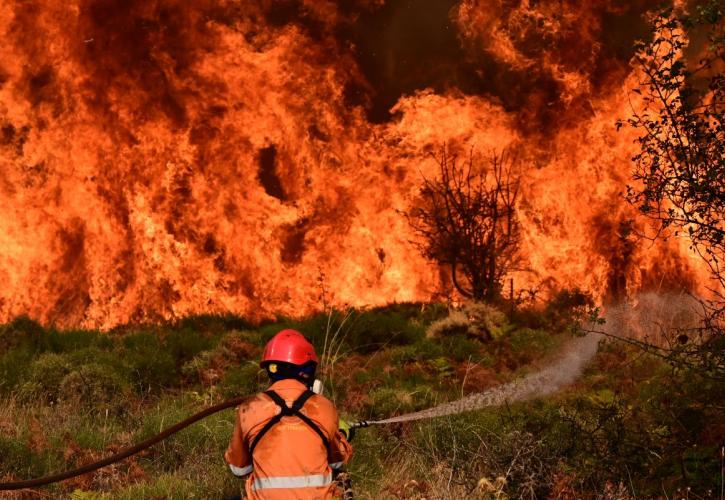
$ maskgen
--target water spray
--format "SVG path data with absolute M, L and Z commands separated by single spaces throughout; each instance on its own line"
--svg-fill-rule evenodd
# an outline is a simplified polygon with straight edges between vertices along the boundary
M 376 421 L 362 421 L 351 424 L 351 428 L 362 428 L 374 425 L 383 425 L 413 421 L 458 414 L 490 407 L 499 406 L 507 402 L 518 402 L 548 395 L 573 382 L 578 378 L 588 361 L 595 355 L 600 337 L 598 333 L 590 333 L 585 336 L 571 341 L 566 347 L 558 360 L 541 370 L 516 380 L 481 393 L 472 394 L 461 399 L 416 412 Z

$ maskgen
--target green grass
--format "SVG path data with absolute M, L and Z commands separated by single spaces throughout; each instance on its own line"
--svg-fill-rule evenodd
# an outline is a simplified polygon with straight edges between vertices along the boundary
M 512 379 L 537 368 L 569 338 L 563 314 L 552 306 L 541 313 L 516 311 L 489 341 L 461 332 L 429 338 L 425 329 L 446 315 L 441 305 L 400 304 L 366 311 L 340 311 L 303 320 L 284 319 L 255 326 L 238 318 L 209 316 L 186 319 L 175 324 L 129 327 L 110 332 L 48 330 L 23 317 L 0 329 L 0 472 L 7 480 L 36 477 L 92 461 L 151 436 L 207 406 L 231 397 L 263 390 L 267 383 L 257 364 L 264 344 L 279 328 L 300 328 L 322 349 L 328 322 L 340 330 L 340 354 L 327 378 L 327 393 L 350 420 L 380 418 L 426 408 Z M 724 386 L 685 371 L 674 371 L 660 361 L 621 344 L 605 343 L 579 383 L 550 398 L 421 422 L 362 429 L 354 442 L 355 456 L 349 468 L 358 498 L 444 498 L 545 497 L 561 487 L 579 497 L 593 497 L 613 487 L 644 498 L 685 488 L 702 497 L 720 489 L 720 447 L 725 440 Z M 81 478 L 44 488 L 44 494 L 68 498 L 215 498 L 236 493 L 242 484 L 227 472 L 222 456 L 230 437 L 234 416 L 230 409 L 210 417 L 132 459 Z

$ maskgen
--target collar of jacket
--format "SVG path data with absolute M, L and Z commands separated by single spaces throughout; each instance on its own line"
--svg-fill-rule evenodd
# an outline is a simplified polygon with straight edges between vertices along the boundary
M 306 385 L 299 381 L 295 379 L 283 379 L 272 384 L 269 389 L 276 391 L 281 390 L 290 390 L 295 389 L 300 391 L 304 391 L 307 389 Z

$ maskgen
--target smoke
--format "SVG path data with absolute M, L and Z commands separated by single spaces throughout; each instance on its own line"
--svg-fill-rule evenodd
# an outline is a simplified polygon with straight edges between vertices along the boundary
M 695 329 L 701 325 L 704 311 L 702 303 L 692 295 L 681 293 L 665 293 L 643 292 L 608 309 L 607 314 L 607 331 L 612 334 L 647 342 L 659 346 L 666 346 L 680 332 Z

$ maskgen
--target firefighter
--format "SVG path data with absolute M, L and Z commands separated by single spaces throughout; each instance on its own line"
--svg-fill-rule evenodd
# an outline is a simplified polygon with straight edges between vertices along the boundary
M 225 459 L 234 475 L 241 477 L 248 476 L 245 483 L 246 496 L 251 499 L 318 499 L 341 498 L 342 493 L 333 478 L 333 472 L 340 470 L 351 458 L 352 448 L 347 439 L 351 437 L 347 426 L 338 416 L 336 409 L 328 399 L 311 391 L 318 359 L 312 344 L 298 331 L 287 329 L 276 334 L 266 345 L 260 365 L 267 371 L 271 384 L 269 390 L 252 397 L 239 407 L 230 445 L 225 454 Z

